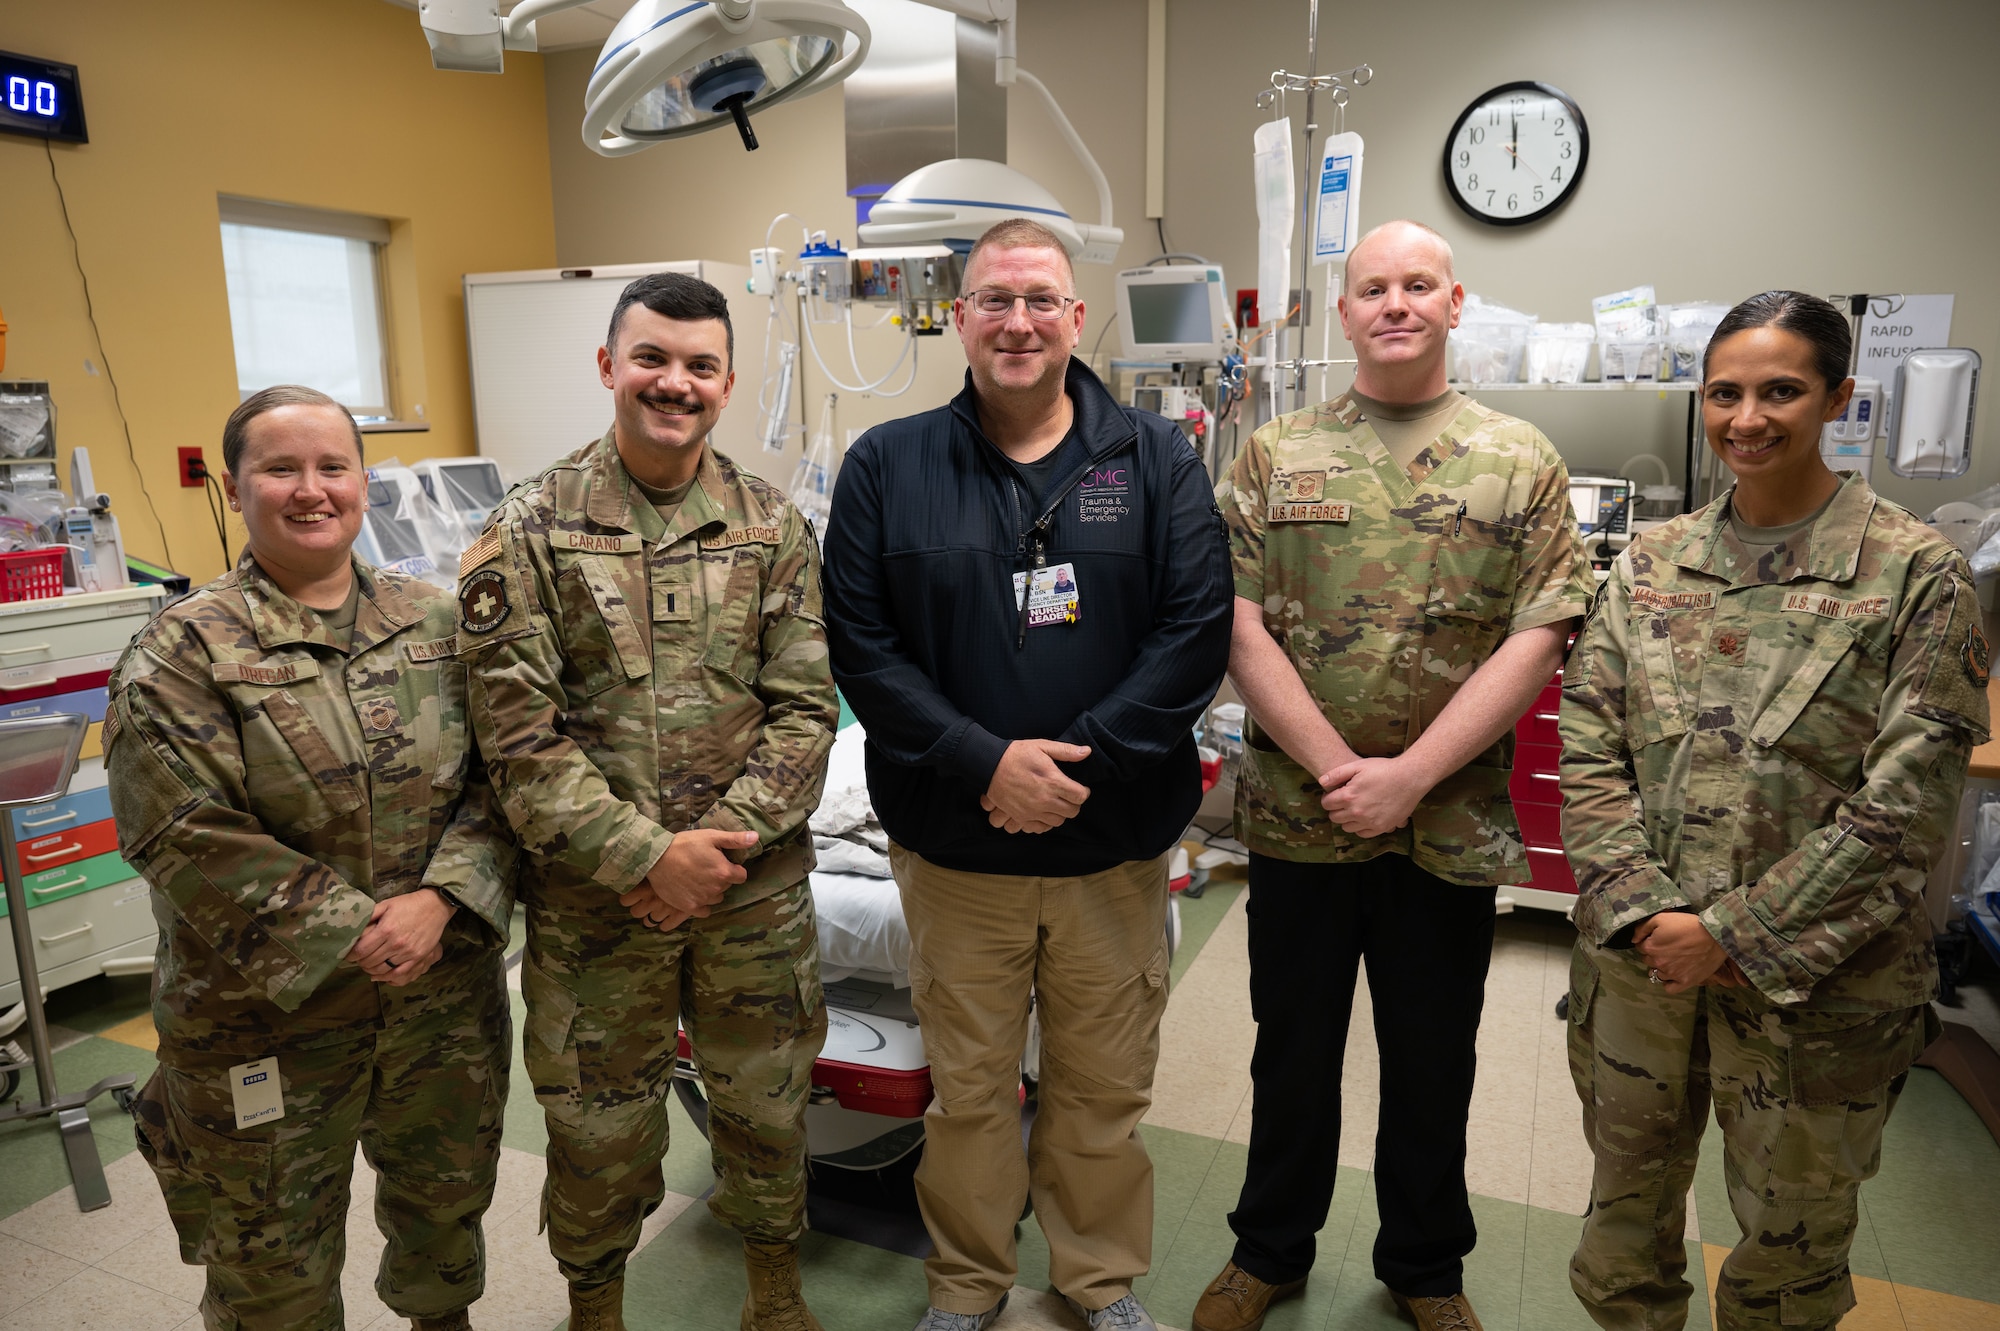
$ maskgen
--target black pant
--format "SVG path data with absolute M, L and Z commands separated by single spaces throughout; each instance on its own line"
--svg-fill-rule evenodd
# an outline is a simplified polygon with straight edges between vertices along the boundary
M 1283 1284 L 1306 1276 L 1333 1197 L 1340 1137 L 1342 1064 L 1358 964 L 1366 959 L 1380 1061 L 1380 1105 L 1374 1167 L 1380 1227 L 1373 1255 L 1375 1275 L 1392 1290 L 1408 1295 L 1449 1295 L 1462 1289 L 1462 1259 L 1476 1244 L 1476 1232 L 1464 1178 L 1466 1131 L 1475 1072 L 1475 1041 L 1494 936 L 1495 888 L 1447 884 L 1397 853 L 1354 864 L 1297 863 L 1254 854 L 1250 856 L 1248 912 L 1252 1008 L 1258 1027 L 1253 1063 L 1253 1116 L 1246 1179 L 1230 1224 L 1238 1238 L 1233 1259 L 1258 1280 Z

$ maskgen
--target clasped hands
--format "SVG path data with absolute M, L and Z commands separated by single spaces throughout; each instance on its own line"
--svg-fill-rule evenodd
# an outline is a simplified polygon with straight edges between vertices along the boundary
M 755 832 L 734 832 L 699 827 L 675 834 L 670 844 L 639 884 L 618 899 L 631 915 L 647 927 L 669 932 L 691 918 L 706 918 L 731 886 L 747 880 L 747 871 L 729 857 L 728 851 L 754 849 L 759 839 Z
M 1378 837 L 1404 825 L 1432 783 L 1419 776 L 1405 758 L 1362 758 L 1349 754 L 1346 760 L 1336 764 L 1318 777 L 1323 793 L 1320 802 L 1332 821 L 1349 834 L 1364 838 Z
M 993 826 L 1011 833 L 1043 833 L 1078 815 L 1091 790 L 1062 773 L 1056 763 L 1082 761 L 1090 755 L 1089 747 L 1038 739 L 1012 741 L 1003 754 L 980 804 Z
M 421 976 L 442 958 L 442 932 L 457 908 L 433 888 L 423 888 L 376 902 L 361 936 L 347 952 L 344 960 L 361 968 L 373 981 L 403 987 Z
M 1649 968 L 1649 974 L 1663 986 L 1664 993 L 1677 995 L 1702 986 L 1737 988 L 1749 987 L 1749 982 L 1735 962 L 1708 931 L 1696 914 L 1666 911 L 1643 920 L 1634 931 L 1635 942 Z

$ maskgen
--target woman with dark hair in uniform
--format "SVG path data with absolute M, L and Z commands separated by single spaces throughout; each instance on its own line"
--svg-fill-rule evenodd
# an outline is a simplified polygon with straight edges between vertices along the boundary
M 1615 564 L 1563 676 L 1563 836 L 1580 888 L 1568 1012 L 1572 1069 L 1597 1164 L 1570 1282 L 1591 1316 L 1604 1328 L 1679 1328 L 1686 1318 L 1685 1204 L 1711 1102 L 1722 1133 L 1724 1177 L 1742 1238 L 1722 1264 L 1715 1295 L 1717 1328 L 1831 1328 L 1854 1303 L 1848 1267 L 1861 1183 L 1876 1172 L 1884 1126 L 1913 1062 L 1935 1030 L 1936 967 L 1923 895 L 1931 857 L 1951 834 L 1970 751 L 1986 734 L 1988 657 L 1967 562 L 1953 545 L 1852 473 L 1832 473 L 1820 457 L 1820 433 L 1850 398 L 1848 321 L 1827 301 L 1774 290 L 1742 302 L 1721 322 L 1707 348 L 1701 392 L 1706 438 L 1737 484 L 1708 506 L 1638 537 Z
M 239 566 L 164 610 L 139 636 L 116 668 L 103 741 L 121 851 L 148 879 L 161 932 L 153 997 L 160 1067 L 135 1104 L 139 1147 L 158 1177 L 185 1261 L 208 1268 L 201 1315 L 210 1331 L 336 1331 L 344 1324 L 339 1279 L 356 1142 L 377 1172 L 374 1213 L 387 1241 L 375 1287 L 384 1303 L 424 1331 L 464 1331 L 485 1279 L 481 1218 L 493 1195 L 509 1064 L 510 1018 L 500 959 L 511 916 L 514 854 L 467 726 L 464 668 L 455 657 L 456 599 L 446 590 L 353 559 L 367 494 L 359 430 L 341 405 L 311 389 L 281 385 L 246 398 L 224 428 L 225 489 L 248 534 Z

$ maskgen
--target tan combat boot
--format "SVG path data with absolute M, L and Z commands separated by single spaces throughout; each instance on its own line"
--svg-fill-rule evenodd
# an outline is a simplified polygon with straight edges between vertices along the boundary
M 472 1331 L 468 1313 L 465 1309 L 457 1312 L 436 1317 L 420 1317 L 412 1319 L 412 1331 Z
M 739 1323 L 740 1331 L 824 1331 L 809 1309 L 802 1297 L 797 1244 L 792 1243 L 761 1243 L 745 1241 L 745 1254 L 748 1290 Z
M 627 1331 L 622 1316 L 623 1277 L 600 1286 L 585 1288 L 574 1285 L 569 1286 L 570 1317 L 568 1331 Z
M 1447 1296 L 1407 1296 L 1391 1291 L 1397 1306 L 1414 1320 L 1420 1331 L 1484 1331 L 1463 1291 Z
M 1194 1331 L 1257 1331 L 1262 1328 L 1270 1303 L 1303 1290 L 1305 1278 L 1274 1286 L 1255 1277 L 1237 1265 L 1232 1260 L 1207 1287 L 1197 1304 L 1193 1316 Z

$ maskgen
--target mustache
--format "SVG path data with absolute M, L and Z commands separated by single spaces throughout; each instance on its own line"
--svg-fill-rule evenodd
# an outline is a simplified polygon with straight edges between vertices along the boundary
M 699 401 L 693 398 L 679 398 L 642 393 L 638 396 L 640 401 L 657 406 L 685 408 L 690 411 L 699 412 L 701 405 Z

